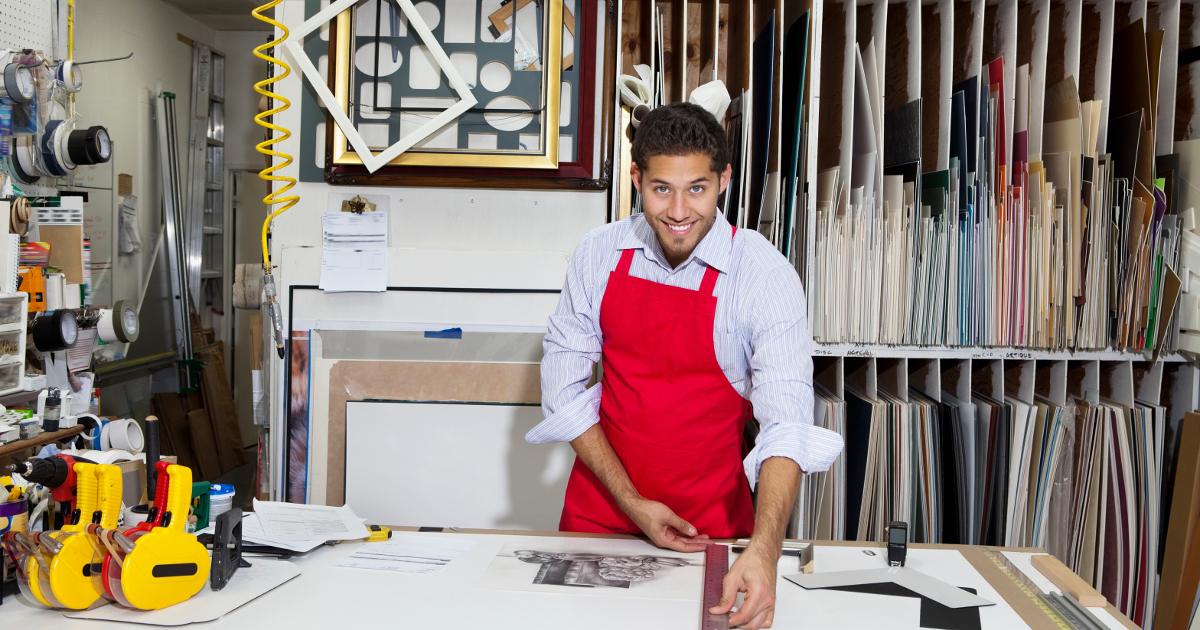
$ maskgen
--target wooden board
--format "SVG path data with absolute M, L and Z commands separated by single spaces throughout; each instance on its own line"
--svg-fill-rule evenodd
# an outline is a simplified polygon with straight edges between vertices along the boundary
M 202 478 L 197 480 L 213 480 L 221 475 L 221 466 L 218 458 L 211 425 L 206 410 L 202 408 L 193 410 L 187 413 L 187 422 L 191 431 L 191 435 L 199 461 L 199 472 Z
M 197 457 L 194 448 L 187 416 L 188 412 L 184 400 L 179 394 L 171 393 L 163 393 L 154 395 L 156 414 L 162 423 L 163 433 L 168 439 L 164 441 L 163 454 L 172 454 L 178 456 L 180 464 L 196 470 L 197 464 Z M 167 451 L 168 442 L 172 450 Z

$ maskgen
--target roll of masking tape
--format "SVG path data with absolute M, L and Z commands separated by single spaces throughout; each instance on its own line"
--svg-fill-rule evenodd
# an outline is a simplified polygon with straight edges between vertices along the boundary
M 109 440 L 110 448 L 136 453 L 140 453 L 144 447 L 144 436 L 140 427 L 136 421 L 131 419 L 121 419 L 109 424 Z

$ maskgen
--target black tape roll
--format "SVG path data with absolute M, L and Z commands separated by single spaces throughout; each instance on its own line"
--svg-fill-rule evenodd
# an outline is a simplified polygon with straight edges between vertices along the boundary
M 111 157 L 111 141 L 107 130 L 104 126 L 96 125 L 86 129 L 86 147 L 89 157 L 93 160 L 91 164 L 103 163 L 108 162 Z
M 69 133 L 67 144 L 68 154 L 71 160 L 77 165 L 92 165 L 97 163 L 91 156 L 92 152 L 89 147 L 88 130 L 74 130 Z M 95 141 L 94 137 L 91 141 Z
M 74 313 L 67 309 L 58 309 L 49 316 L 41 316 L 36 319 L 31 333 L 34 345 L 41 352 L 61 351 L 73 344 L 74 340 L 65 338 L 63 331 L 64 327 L 75 327 L 77 332 L 77 323 Z

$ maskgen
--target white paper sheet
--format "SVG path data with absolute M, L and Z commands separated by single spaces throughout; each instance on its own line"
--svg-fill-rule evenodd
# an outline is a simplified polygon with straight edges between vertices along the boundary
M 156 611 L 135 610 L 113 604 L 90 610 L 64 612 L 64 616 L 69 618 L 114 621 L 162 626 L 177 626 L 212 621 L 248 603 L 300 575 L 302 570 L 290 562 L 258 559 L 253 561 L 251 567 L 238 569 L 226 586 L 221 591 L 214 591 L 206 584 L 200 592 L 187 601 Z
M 472 541 L 399 534 L 393 533 L 393 537 L 388 541 L 368 543 L 340 562 L 333 565 L 335 567 L 372 570 L 411 574 L 434 574 L 475 545 Z
M 358 291 L 381 292 L 387 289 L 387 254 L 388 212 L 377 211 L 360 214 L 346 212 L 327 212 L 323 214 L 323 243 L 321 276 L 319 287 L 326 292 L 341 292 Z
M 786 575 L 786 580 L 808 589 L 821 589 L 852 585 L 873 584 L 892 582 L 922 596 L 935 601 L 949 608 L 961 608 L 994 605 L 992 601 L 977 596 L 908 567 L 880 568 L 859 570 Z
M 328 539 L 308 540 L 276 540 L 269 537 L 264 531 L 258 519 L 258 515 L 252 512 L 243 513 L 242 524 L 242 539 L 244 544 L 263 545 L 277 547 L 299 553 L 306 553 L 326 543 Z M 215 530 L 215 524 L 196 532 L 196 534 L 213 534 Z
M 369 534 L 367 528 L 348 506 L 335 507 L 259 501 L 255 498 L 253 505 L 264 534 L 268 539 L 280 541 L 347 540 L 366 538 Z
M 606 597 L 626 597 L 700 601 L 703 576 L 703 555 L 698 553 L 685 554 L 656 548 L 643 541 L 582 539 L 569 538 L 514 542 L 506 544 L 492 561 L 479 583 L 479 589 L 518 591 Z

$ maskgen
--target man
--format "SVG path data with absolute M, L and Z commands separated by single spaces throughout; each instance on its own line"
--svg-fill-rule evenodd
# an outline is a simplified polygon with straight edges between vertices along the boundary
M 773 620 L 776 568 L 801 473 L 826 470 L 843 446 L 838 434 L 812 426 L 812 367 L 804 297 L 799 277 L 783 256 L 755 230 L 734 230 L 716 207 L 732 173 L 723 129 L 708 112 L 692 104 L 676 103 L 652 111 L 641 124 L 632 147 L 632 180 L 642 199 L 643 214 L 591 231 L 572 255 L 561 299 L 548 325 L 541 371 L 545 420 L 525 437 L 534 444 L 569 440 L 578 455 L 568 484 L 560 530 L 644 534 L 657 546 L 686 552 L 703 550 L 707 538 L 751 537 L 751 542 L 729 570 L 717 614 L 730 612 L 739 590 L 747 593 L 743 604 L 730 618 L 730 625 L 754 629 L 769 627 Z M 746 453 L 742 439 L 744 424 L 754 417 L 761 427 L 754 449 Z M 604 361 L 601 386 L 585 389 L 597 360 Z M 758 480 L 757 515 L 751 500 L 751 484 Z

